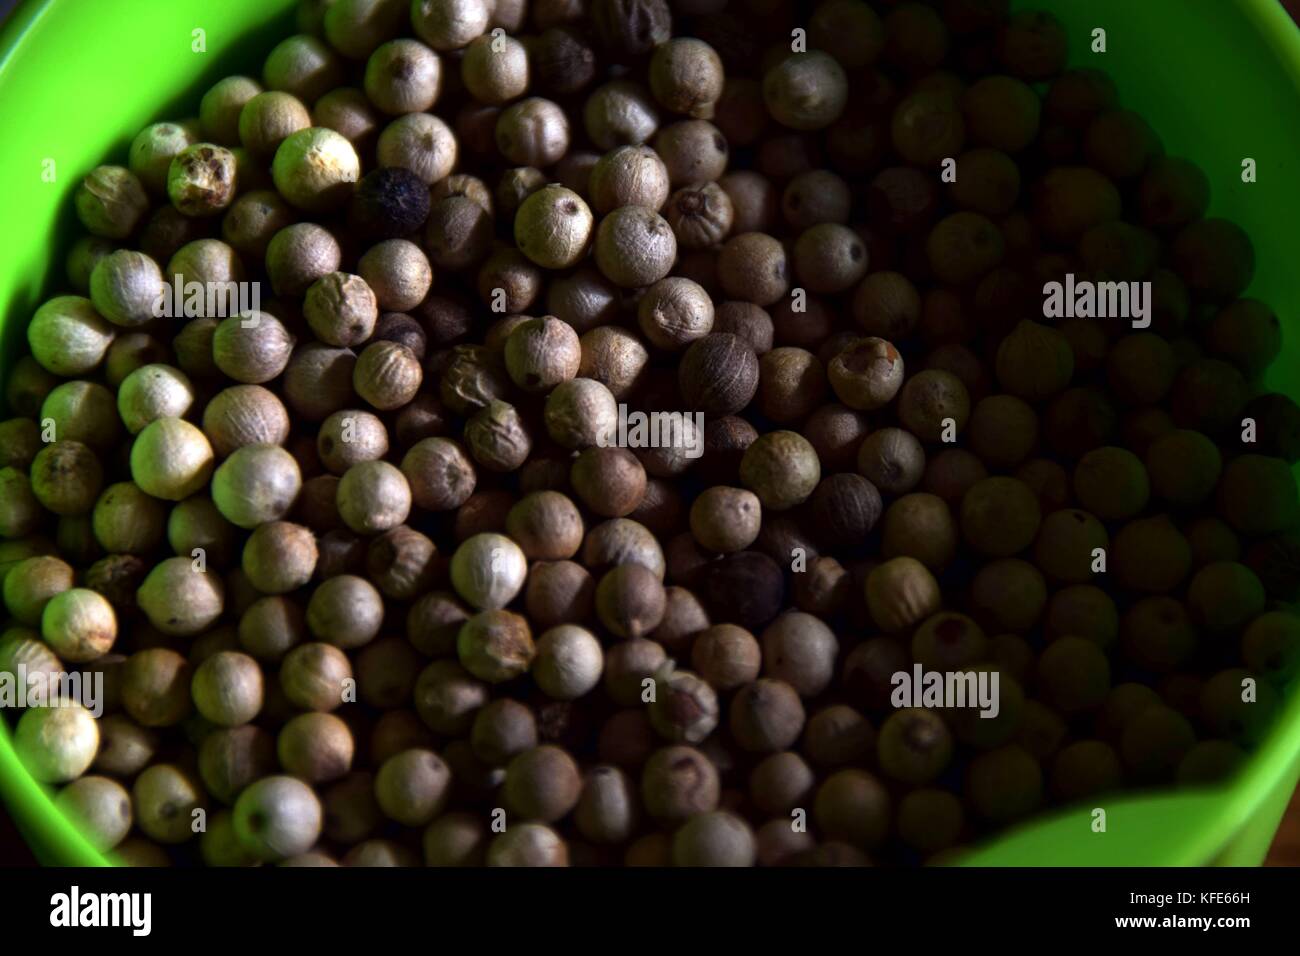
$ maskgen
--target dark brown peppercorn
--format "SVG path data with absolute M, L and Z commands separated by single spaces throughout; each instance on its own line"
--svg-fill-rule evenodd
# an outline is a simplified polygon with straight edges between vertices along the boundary
M 820 483 L 810 499 L 811 516 L 818 535 L 831 550 L 862 545 L 881 516 L 882 504 L 879 491 L 866 479 L 859 475 L 848 473 L 828 475 Z
M 575 93 L 588 86 L 596 77 L 596 54 L 577 29 L 564 26 L 555 26 L 543 31 L 529 48 L 531 70 L 530 75 L 541 92 L 561 95 Z
M 704 438 L 704 452 L 697 469 L 703 480 L 711 484 L 734 484 L 738 481 L 739 467 L 744 451 L 758 437 L 758 433 L 750 423 L 744 419 L 733 415 L 726 415 L 719 418 L 712 418 L 706 424 Z
M 757 551 L 741 551 L 724 557 L 719 561 L 709 565 L 704 584 L 705 595 L 712 620 L 722 623 L 734 623 L 752 630 L 759 628 L 774 618 L 780 611 L 784 601 L 785 583 L 781 567 L 770 557 Z
M 406 237 L 419 231 L 424 225 L 430 210 L 429 186 L 419 176 L 407 169 L 399 167 L 384 167 L 375 170 L 361 179 L 353 193 L 348 211 L 349 224 L 359 231 L 363 238 L 372 241 Z
M 688 347 L 678 368 L 678 381 L 682 396 L 690 408 L 702 411 L 707 415 L 729 415 L 744 409 L 754 397 L 759 383 L 759 361 L 750 345 L 738 336 L 730 333 L 710 333 Z
M 672 15 L 666 0 L 593 0 L 589 14 L 602 47 L 617 60 L 626 60 L 639 57 L 650 52 L 655 46 L 668 40 L 672 33 Z

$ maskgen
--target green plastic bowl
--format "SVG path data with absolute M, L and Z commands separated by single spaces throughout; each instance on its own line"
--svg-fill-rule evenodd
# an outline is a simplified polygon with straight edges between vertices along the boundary
M 71 196 L 84 173 L 104 161 L 123 162 L 132 136 L 150 122 L 195 115 L 203 90 L 232 71 L 259 75 L 262 58 L 277 40 L 293 32 L 293 0 L 26 0 L 0 34 L 0 115 L 6 116 L 5 147 L 0 154 L 0 221 L 23 241 L 8 241 L 0 265 L 0 352 L 7 366 L 26 349 L 24 329 L 36 306 L 63 286 L 63 256 L 76 229 Z M 1300 222 L 1300 195 L 1294 158 L 1300 155 L 1300 33 L 1276 0 L 1227 0 L 1191 5 L 1182 0 L 1040 0 L 1015 6 L 1052 8 L 1070 27 L 1073 66 L 1097 66 L 1117 78 L 1124 104 L 1151 119 L 1169 152 L 1201 162 L 1214 184 L 1212 213 L 1238 221 L 1255 240 L 1259 268 L 1250 293 L 1271 303 L 1285 316 L 1300 299 L 1300 274 L 1293 262 L 1294 225 Z M 1106 833 L 1093 833 L 1092 806 L 1042 818 L 981 848 L 964 862 L 991 865 L 1150 865 L 1259 864 L 1300 775 L 1300 688 L 1291 686 L 1282 718 L 1231 785 L 1212 790 L 1130 796 L 1106 801 Z M 48 790 L 28 777 L 13 751 L 5 722 L 0 719 L 0 793 L 37 856 L 48 865 L 103 865 L 107 863 L 54 808 Z M 1300 399 L 1300 334 L 1292 334 L 1270 383 Z M 1258 182 L 1243 184 L 1240 170 L 1248 157 L 1257 163 Z M 1093 29 L 1105 29 L 1107 53 L 1091 52 Z

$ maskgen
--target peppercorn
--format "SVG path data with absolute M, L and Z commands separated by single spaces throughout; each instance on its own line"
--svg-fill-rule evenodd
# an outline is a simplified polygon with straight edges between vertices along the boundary
M 674 189 L 716 181 L 725 171 L 729 157 L 729 149 L 726 140 L 714 125 L 702 119 L 680 121 L 660 128 L 653 139 L 654 149 L 666 168 L 669 183 Z
M 800 434 L 788 431 L 775 431 L 762 435 L 747 448 L 742 458 L 740 472 L 742 482 L 757 494 L 765 507 L 774 510 L 783 510 L 801 503 L 809 497 L 820 479 L 820 467 L 815 450 Z
M 457 648 L 460 661 L 470 673 L 489 683 L 498 683 L 512 679 L 527 671 L 536 652 L 528 623 L 522 616 L 504 610 L 490 609 L 482 611 L 462 624 L 457 640 Z
M 1186 159 L 1162 156 L 1151 156 L 1136 193 L 1142 223 L 1150 228 L 1165 230 L 1181 229 L 1203 218 L 1209 204 L 1210 188 L 1208 179 L 1199 167 Z M 1144 135 L 1151 135 L 1148 129 Z
M 1242 557 L 1240 540 L 1234 531 L 1221 519 L 1214 517 L 1204 517 L 1195 520 L 1182 529 L 1191 550 L 1193 567 L 1199 567 L 1217 560 L 1238 561 Z
M 669 350 L 677 349 L 708 334 L 713 324 L 714 311 L 712 302 L 707 292 L 696 283 L 688 279 L 674 277 L 661 280 L 647 290 L 638 302 L 638 317 L 640 328 L 648 340 L 657 347 Z
M 717 261 L 718 280 L 729 298 L 752 302 L 761 306 L 770 306 L 782 298 L 789 289 L 789 269 L 784 248 L 779 241 L 763 232 L 745 232 L 734 235 L 722 245 Z
M 435 3 L 430 0 L 418 0 L 412 5 L 411 17 L 412 26 L 418 36 L 436 50 L 447 51 L 463 48 L 486 31 L 492 16 L 492 6 L 479 0 L 453 0 L 443 3 Z
M 1043 519 L 1035 545 L 1035 559 L 1039 567 L 1055 580 L 1068 583 L 1080 584 L 1091 580 L 1098 550 L 1105 552 L 1109 544 L 1108 535 L 1104 526 L 1088 511 L 1077 509 L 1062 509 L 1049 514 Z
M 341 262 L 342 254 L 338 241 L 329 231 L 313 223 L 297 223 L 282 228 L 270 239 L 265 256 L 266 269 L 274 291 L 279 295 L 303 295 L 318 281 L 336 272 Z
M 118 414 L 129 432 L 137 434 L 153 421 L 163 418 L 179 419 L 189 411 L 195 400 L 195 391 L 188 377 L 181 371 L 164 364 L 146 364 L 134 370 L 119 383 L 116 402 Z
M 199 110 L 203 135 L 213 142 L 228 146 L 237 144 L 240 140 L 238 126 L 242 109 L 247 102 L 264 91 L 262 85 L 248 76 L 229 76 L 217 82 L 202 97 Z
M 817 537 L 833 550 L 856 546 L 864 541 L 879 519 L 882 509 L 880 494 L 874 485 L 859 475 L 850 473 L 838 473 L 827 477 L 821 481 L 811 497 L 811 516 L 818 530 Z
M 432 822 L 425 832 L 423 839 L 425 863 L 429 866 L 463 866 L 482 865 L 484 861 L 485 847 L 488 838 L 487 827 L 471 813 L 452 812 L 444 814 Z
M 297 645 L 283 659 L 280 670 L 280 684 L 284 694 L 291 703 L 305 710 L 331 712 L 343 703 L 346 690 L 345 683 L 352 680 L 352 669 L 347 657 L 339 649 L 328 644 L 314 642 Z
M 668 197 L 664 214 L 681 248 L 688 251 L 711 249 L 723 241 L 732 230 L 735 215 L 732 201 L 724 189 L 714 181 L 681 187 Z
M 187 217 L 172 205 L 158 207 L 140 231 L 138 243 L 143 254 L 158 263 L 170 260 L 184 246 L 208 236 L 211 232 L 211 220 Z M 111 244 L 101 250 L 85 250 L 75 249 L 68 263 L 71 280 L 77 292 L 88 294 L 90 279 L 99 261 L 116 249 Z M 134 287 L 133 296 L 139 305 L 153 306 L 158 298 L 145 302 L 141 286 L 150 281 L 149 270 L 147 266 L 128 275 Z M 159 282 L 158 293 L 165 294 L 165 287 Z M 222 219 L 223 225 L 233 210 L 234 206 Z M 245 239 L 235 234 L 242 245 Z M 93 238 L 93 242 L 104 242 Z
M 92 450 L 80 442 L 64 440 L 46 446 L 34 457 L 31 468 L 30 492 L 37 502 L 48 511 L 61 516 L 76 516 L 90 513 L 103 485 L 103 466 Z M 19 498 L 15 503 L 22 505 Z
M 176 725 L 189 715 L 191 708 L 191 669 L 184 657 L 172 650 L 164 648 L 150 648 L 132 654 L 125 665 L 122 690 L 122 704 L 128 715 L 142 727 L 164 727 Z
M 856 233 L 846 227 L 831 223 L 823 223 L 810 227 L 801 234 L 794 244 L 793 256 L 795 273 L 800 282 L 812 292 L 830 294 L 846 291 L 861 279 L 866 272 L 868 263 L 867 250 Z
M 169 546 L 179 555 L 191 554 L 195 548 L 202 548 L 209 560 L 218 565 L 225 565 L 233 554 L 235 529 L 220 513 L 209 497 L 196 495 L 174 506 L 168 519 L 167 532 Z
M 359 534 L 371 534 L 388 530 L 402 524 L 409 514 L 412 501 L 412 491 L 402 471 L 387 462 L 375 460 L 356 463 L 342 476 L 337 493 L 338 510 L 345 524 Z
M 507 766 L 503 793 L 507 810 L 525 819 L 554 822 L 565 816 L 577 805 L 582 785 L 579 768 L 571 756 L 560 748 L 548 744 L 517 754 Z
M 31 626 L 40 625 L 42 613 L 51 599 L 73 587 L 73 568 L 58 557 L 39 555 L 17 561 L 5 574 L 3 584 L 4 605 L 17 622 Z
M 580 548 L 584 530 L 581 515 L 569 497 L 556 491 L 544 490 L 527 495 L 511 507 L 506 520 L 506 529 L 511 539 L 515 541 L 529 560 L 561 560 L 573 557 Z
M 551 828 L 539 823 L 525 823 L 510 828 L 492 839 L 487 849 L 486 865 L 490 867 L 565 867 L 569 865 L 569 850 L 563 839 Z
M 752 348 L 739 336 L 723 332 L 712 332 L 693 342 L 686 351 L 678 367 L 678 378 L 682 396 L 689 405 L 711 415 L 730 415 L 746 407 L 758 389 L 760 378 L 760 364 Z
M 690 514 L 691 532 L 703 548 L 717 552 L 731 552 L 745 549 L 756 539 L 761 522 L 761 508 L 757 496 L 746 490 L 715 485 L 702 493 L 692 506 Z
M 665 568 L 663 552 L 656 538 L 643 526 L 636 522 L 625 518 L 616 518 L 601 523 L 590 529 L 584 543 L 582 558 L 584 564 L 593 571 L 602 571 L 610 566 L 630 563 L 639 564 L 649 569 L 662 580 Z
M 383 458 L 388 450 L 388 437 L 383 422 L 376 416 L 368 412 L 350 409 L 332 413 L 321 425 L 316 437 L 316 448 L 322 464 L 333 474 L 340 475 L 357 463 Z
M 646 636 L 656 628 L 663 618 L 666 603 L 663 585 L 658 575 L 640 564 L 620 564 L 607 572 L 601 579 L 595 593 L 595 607 L 601 623 L 617 636 L 625 638 L 638 638 Z
M 195 820 L 202 817 L 203 795 L 196 781 L 184 770 L 172 764 L 156 764 L 143 771 L 136 779 L 131 790 L 137 826 L 151 838 L 165 844 L 183 844 L 193 836 Z
M 313 102 L 326 92 L 339 84 L 342 79 L 342 62 L 332 49 L 315 36 L 294 35 L 277 45 L 266 58 L 263 69 L 263 78 L 268 88 L 290 92 L 309 102 Z
M 101 657 L 111 649 L 118 635 L 117 619 L 111 604 L 101 595 L 89 589 L 68 587 L 50 596 L 40 609 L 41 635 L 59 657 L 66 661 L 76 663 L 94 660 Z M 5 579 L 5 589 L 8 596 L 11 588 L 25 583 L 21 567 Z
M 649 360 L 648 351 L 634 333 L 614 326 L 599 326 L 588 331 L 580 339 L 582 354 L 578 375 L 596 380 L 607 387 L 616 400 L 624 398 L 641 383 L 643 371 Z
M 959 432 L 966 426 L 970 412 L 970 399 L 966 388 L 954 374 L 935 369 L 928 369 L 917 373 L 906 380 L 898 394 L 898 415 L 904 426 L 917 437 L 925 441 L 941 441 L 951 437 L 949 429 Z
M 63 671 L 63 664 L 36 631 L 25 628 L 14 627 L 0 633 L 0 674 L 17 676 L 20 665 L 26 668 L 28 674 L 38 674 L 56 680 Z
M 86 295 L 90 289 L 90 279 L 101 259 L 118 249 L 116 243 L 110 242 L 95 235 L 83 235 L 72 247 L 64 264 L 64 270 L 68 275 L 68 280 L 78 294 Z
M 848 183 L 838 175 L 825 169 L 815 169 L 797 175 L 786 185 L 781 198 L 781 211 L 788 225 L 795 231 L 803 232 L 819 224 L 847 224 L 850 215 L 852 198 Z
M 293 777 L 274 775 L 264 777 L 249 785 L 239 796 L 234 806 L 234 826 L 238 841 L 243 850 L 262 862 L 272 862 L 306 852 L 318 839 L 322 826 L 322 810 L 319 799 L 309 785 Z
M 377 48 L 367 61 L 364 78 L 364 87 L 367 98 L 381 111 L 390 115 L 400 115 L 430 110 L 439 97 L 442 83 L 441 61 L 437 53 L 418 41 L 404 38 L 387 42 Z
M 483 301 L 494 306 L 499 304 L 508 314 L 521 314 L 535 301 L 540 292 L 542 277 L 542 271 L 513 246 L 499 245 L 482 265 L 478 274 L 477 286 L 479 294 Z M 503 301 L 497 302 L 498 288 L 506 295 Z
M 398 312 L 414 308 L 424 301 L 434 278 L 427 257 L 417 245 L 404 239 L 394 238 L 379 243 L 369 249 L 358 262 L 358 271 L 362 280 L 370 287 L 375 296 L 378 308 Z M 377 328 L 376 335 L 381 338 L 391 338 L 391 334 L 383 336 Z
M 870 433 L 862 442 L 857 454 L 857 468 L 868 480 L 886 494 L 902 494 L 914 488 L 921 479 L 926 469 L 926 456 L 923 448 L 913 433 L 897 428 L 883 428 Z
M 81 181 L 74 198 L 77 214 L 82 224 L 94 235 L 117 240 L 125 239 L 134 232 L 140 220 L 150 207 L 142 181 L 132 172 L 124 167 L 105 165 L 96 168 Z
M 902 358 L 891 343 L 879 338 L 864 338 L 855 340 L 835 356 L 828 368 L 829 381 L 838 398 L 852 409 L 870 410 L 881 407 L 891 401 L 903 383 L 904 367 Z
M 277 741 L 277 752 L 281 766 L 290 774 L 313 785 L 330 782 L 345 777 L 353 762 L 354 744 L 351 732 L 343 721 L 331 714 L 307 713 L 295 716 L 281 728 Z
M 477 100 L 485 104 L 501 105 L 521 95 L 528 89 L 530 76 L 528 52 L 521 42 L 511 37 L 479 36 L 469 44 L 461 61 L 461 77 L 467 91 Z
M 180 212 L 188 216 L 199 217 L 214 215 L 228 207 L 234 198 L 236 186 L 235 157 L 229 150 L 212 144 L 198 143 L 185 148 L 172 159 L 167 173 L 166 188 L 172 203 Z
M 404 167 L 415 174 L 428 186 L 448 176 L 455 165 L 458 152 L 457 138 L 444 121 L 429 113 L 409 113 L 390 122 L 380 133 L 375 153 L 381 167 Z
M 131 829 L 133 817 L 130 795 L 122 785 L 105 776 L 86 776 L 70 783 L 59 792 L 54 802 L 65 816 L 76 823 L 80 832 L 98 852 L 106 852 L 119 844 Z
M 63 377 L 70 377 L 87 374 L 100 366 L 115 335 L 113 329 L 97 312 L 89 299 L 76 296 L 60 296 L 49 300 L 36 310 L 27 329 L 27 340 L 33 356 L 43 369 Z M 56 384 L 52 379 L 46 392 Z M 38 407 L 43 395 L 36 402 Z
M 801 348 L 779 347 L 764 353 L 759 361 L 760 378 L 759 407 L 766 416 L 777 423 L 789 423 L 803 418 L 820 406 L 825 396 L 827 377 L 821 361 L 814 355 Z
M 457 592 L 470 604 L 481 609 L 495 609 L 504 607 L 512 601 L 522 588 L 527 568 L 527 560 L 524 553 L 514 541 L 500 534 L 482 533 L 469 538 L 458 547 L 451 559 L 451 580 Z
M 1264 610 L 1266 597 L 1263 586 L 1254 572 L 1244 565 L 1234 562 L 1214 562 L 1200 569 L 1193 577 L 1188 587 L 1187 603 L 1193 617 L 1204 629 L 1212 633 L 1232 633 L 1240 630 Z
M 480 708 L 474 718 L 471 739 L 475 754 L 493 766 L 508 763 L 514 756 L 536 747 L 538 742 L 536 722 L 532 711 L 527 706 L 509 698 L 499 698 Z
M 594 583 L 588 571 L 572 561 L 535 562 L 529 574 L 525 596 L 525 607 L 530 618 L 543 627 L 568 621 L 585 619 L 591 612 L 594 590 Z
M 840 766 L 865 760 L 876 748 L 876 731 L 862 714 L 845 704 L 832 704 L 814 714 L 803 732 L 803 749 L 814 763 L 824 766 Z
M 1186 661 L 1196 648 L 1198 641 L 1197 629 L 1182 603 L 1170 597 L 1144 597 L 1125 612 L 1122 622 L 1122 645 L 1126 656 L 1137 665 L 1151 671 L 1166 672 L 1174 670 Z
M 306 632 L 302 610 L 299 605 L 289 598 L 274 596 L 259 599 L 245 610 L 239 621 L 238 636 L 240 646 L 258 660 L 277 661 L 304 639 Z
M 216 654 L 204 661 L 194 672 L 192 690 L 195 705 L 200 715 L 218 726 L 232 727 L 251 722 L 262 708 L 262 672 L 256 661 L 241 652 L 225 651 Z
M 247 384 L 261 384 L 278 377 L 288 364 L 294 340 L 278 319 L 266 313 L 254 312 L 242 316 L 226 318 L 218 326 L 213 337 L 213 352 L 215 365 L 228 377 Z
M 769 112 L 782 125 L 798 130 L 822 130 L 836 121 L 844 110 L 848 97 L 848 83 L 843 69 L 834 58 L 817 49 L 808 52 L 792 54 L 767 71 L 763 78 L 763 96 Z
M 544 420 L 548 435 L 564 448 L 585 449 L 592 446 L 605 447 L 613 443 L 616 436 L 618 413 L 616 400 L 608 388 L 598 381 L 588 378 L 572 378 L 557 384 L 547 397 L 544 412 Z
M 249 445 L 236 449 L 212 474 L 212 497 L 223 517 L 240 527 L 250 528 L 267 521 L 277 520 L 288 513 L 301 488 L 301 474 L 296 460 L 285 449 L 272 445 Z M 359 478 L 345 488 L 340 484 L 339 500 L 350 504 L 353 499 L 353 484 L 360 485 Z M 346 521 L 352 512 L 341 505 L 340 510 Z
M 25 710 L 14 731 L 14 748 L 27 771 L 37 780 L 47 783 L 65 783 L 81 776 L 92 765 L 99 742 L 98 724 L 87 709 L 73 702 L 66 702 L 58 706 L 31 707 Z
M 668 273 L 676 257 L 676 241 L 670 226 L 653 210 L 638 206 L 622 206 L 607 214 L 601 221 L 596 233 L 595 256 L 597 267 L 611 281 L 624 289 L 652 285 Z
M 495 142 L 502 155 L 515 166 L 549 167 L 564 156 L 569 147 L 569 124 L 565 113 L 552 101 L 539 97 L 529 97 L 508 107 L 501 112 L 496 122 Z
M 98 259 L 89 275 L 88 291 L 95 309 L 105 318 L 116 325 L 127 327 L 142 325 L 154 319 L 154 309 L 164 292 L 163 275 L 156 261 L 143 253 L 120 249 L 109 252 Z
M 307 289 L 303 307 L 303 314 L 316 337 L 330 345 L 346 347 L 359 344 L 370 338 L 378 315 L 378 304 L 374 293 L 363 278 L 340 272 L 333 272 L 321 277 Z
M 592 200 L 597 212 L 606 214 L 621 206 L 634 205 L 658 211 L 669 198 L 669 173 L 658 153 L 646 146 L 625 146 L 610 149 L 593 167 L 590 178 L 590 189 Z
M 648 141 L 658 128 L 659 118 L 649 92 L 641 83 L 624 79 L 616 79 L 599 87 L 588 96 L 583 111 L 584 127 L 589 137 L 598 148 L 608 150 L 624 145 L 639 145 Z
M 413 399 L 423 381 L 422 367 L 414 352 L 405 345 L 392 341 L 379 340 L 368 345 L 358 357 L 353 372 L 353 386 L 358 395 L 378 410 L 389 411 L 403 407 Z
M 274 521 L 259 525 L 245 543 L 242 559 L 243 569 L 261 592 L 271 594 L 286 593 L 304 585 L 310 580 L 315 569 L 318 551 L 314 535 L 305 527 L 285 521 Z
M 0 467 L 12 467 L 26 471 L 41 447 L 41 431 L 35 421 L 29 418 L 13 418 L 0 422 Z
M 539 688 L 548 696 L 557 700 L 571 700 L 584 696 L 599 683 L 604 663 L 602 649 L 595 636 L 585 629 L 574 625 L 561 625 L 543 633 L 537 643 L 537 654 L 532 664 L 531 673 Z
M 412 499 L 418 507 L 432 511 L 445 511 L 457 508 L 469 498 L 475 488 L 476 478 L 474 467 L 461 445 L 450 439 L 439 437 L 421 439 L 408 450 L 401 463 L 401 472 L 407 479 Z
M 586 449 L 574 459 L 569 478 L 575 492 L 587 507 L 597 514 L 606 517 L 621 517 L 629 514 L 640 504 L 645 494 L 647 476 L 643 465 L 630 451 L 616 447 L 594 447 Z
M 574 378 L 580 367 L 581 348 L 577 333 L 566 323 L 549 315 L 538 319 L 527 319 L 515 327 L 507 337 L 504 353 L 506 368 L 515 384 L 529 391 L 549 391 L 562 383 Z
M 1124 728 L 1120 742 L 1119 751 L 1126 769 L 1137 779 L 1152 783 L 1171 778 L 1182 759 L 1195 743 L 1195 732 L 1187 719 L 1171 708 L 1157 704 L 1146 708 L 1132 718 Z
M 269 91 L 258 93 L 244 101 L 237 120 L 238 141 L 249 153 L 262 158 L 270 157 L 277 153 L 279 146 L 293 134 L 306 130 L 311 127 L 311 115 L 306 105 L 297 97 L 287 92 Z
M 641 795 L 647 810 L 654 819 L 667 823 L 681 822 L 698 813 L 709 812 L 717 807 L 720 793 L 720 784 L 717 769 L 700 751 L 685 745 L 672 745 L 661 749 L 652 754 L 645 763 L 641 778 Z
M 652 678 L 665 662 L 666 656 L 663 646 L 655 641 L 642 639 L 632 639 L 615 644 L 606 652 L 603 679 L 605 692 L 620 706 L 632 707 L 641 703 L 643 688 L 647 679 Z
M 454 660 L 439 660 L 428 665 L 417 677 L 413 690 L 415 708 L 422 722 L 437 733 L 448 735 L 462 735 L 470 729 L 476 712 L 488 702 L 489 688 L 485 682 L 473 676 Z
M 400 638 L 390 637 L 370 643 L 358 654 L 356 669 L 359 695 L 362 701 L 371 706 L 385 710 L 396 708 L 409 703 L 412 696 L 420 658 L 411 646 Z

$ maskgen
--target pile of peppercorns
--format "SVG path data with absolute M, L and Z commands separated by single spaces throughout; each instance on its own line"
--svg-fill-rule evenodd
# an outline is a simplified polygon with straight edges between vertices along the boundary
M 101 719 L 76 706 L 10 712 L 18 751 L 97 847 L 128 863 L 427 865 L 843 865 L 940 860 L 1050 806 L 1103 807 L 1119 787 L 1210 783 L 1228 776 L 1269 728 L 1281 689 L 1300 668 L 1300 507 L 1290 465 L 1300 458 L 1300 408 L 1259 383 L 1281 346 L 1278 317 L 1245 294 L 1255 268 L 1251 243 L 1235 224 L 1210 217 L 1207 175 L 1164 149 L 1101 71 L 1066 68 L 1066 34 L 1050 12 L 1008 13 L 1008 0 L 825 0 L 809 11 L 784 0 L 303 0 L 298 29 L 267 56 L 261 78 L 227 77 L 204 95 L 197 119 L 150 125 L 132 143 L 127 165 L 96 168 L 75 193 L 83 237 L 67 257 L 68 293 L 39 307 L 5 389 L 12 418 L 0 423 L 0 572 L 8 620 L 0 642 L 0 673 L 101 672 L 108 692 Z M 1065 278 L 1152 284 L 1151 328 L 1116 319 L 1044 320 L 1042 288 Z M 895 706 L 895 676 L 913 669 L 998 676 L 998 712 Z M 223 315 L 157 316 L 168 294 L 261 283 L 266 301 Z M 666 447 L 618 447 L 628 413 L 692 412 Z

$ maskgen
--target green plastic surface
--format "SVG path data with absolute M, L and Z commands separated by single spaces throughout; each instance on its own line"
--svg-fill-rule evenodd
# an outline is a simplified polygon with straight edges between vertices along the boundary
M 100 162 L 123 162 L 132 136 L 150 122 L 194 116 L 203 91 L 219 77 L 238 71 L 259 75 L 261 60 L 278 39 L 293 32 L 292 0 L 26 0 L 0 33 L 0 115 L 5 118 L 0 164 L 0 220 L 7 234 L 0 263 L 0 375 L 26 349 L 24 329 L 43 297 L 63 291 L 63 257 L 76 231 L 71 197 L 82 176 Z M 1300 223 L 1300 122 L 1300 34 L 1276 0 L 1040 0 L 1015 6 L 1051 8 L 1070 27 L 1073 65 L 1099 67 L 1117 78 L 1124 104 L 1148 117 L 1171 153 L 1191 157 L 1206 169 L 1215 187 L 1211 213 L 1236 219 L 1254 239 L 1259 267 L 1250 293 L 1271 303 L 1291 330 L 1300 292 L 1300 271 L 1295 264 L 1296 223 Z M 1292 686 L 1283 717 L 1240 775 L 1227 787 L 1212 791 L 1147 794 L 1106 800 L 1107 832 L 1093 833 L 1091 806 L 1036 820 L 977 851 L 963 862 L 998 865 L 1145 865 L 1258 864 L 1300 773 L 1300 693 Z M 99 866 L 105 862 L 54 809 L 47 790 L 27 777 L 13 751 L 5 721 L 0 720 L 0 795 L 43 863 Z M 1282 358 L 1272 372 L 1272 386 L 1300 396 L 1300 332 L 1287 335 Z M 1091 53 L 1092 30 L 1105 29 L 1107 53 Z M 1258 182 L 1241 182 L 1242 160 L 1256 160 Z M 203 30 L 204 52 L 196 52 L 196 30 Z

